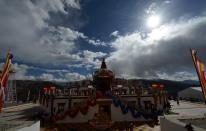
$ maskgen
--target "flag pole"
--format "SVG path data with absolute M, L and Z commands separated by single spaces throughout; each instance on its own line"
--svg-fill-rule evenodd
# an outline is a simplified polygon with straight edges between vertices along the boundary
M 203 99 L 206 105 L 206 99 L 205 99 L 205 94 L 204 94 L 204 91 L 203 91 L 204 89 L 201 79 L 200 79 L 200 74 L 198 72 L 197 66 L 195 60 L 196 59 L 196 54 L 195 54 L 195 58 L 193 57 L 193 54 L 192 54 L 192 49 L 190 48 L 190 52 L 192 57 L 193 63 L 194 64 L 199 79 L 199 83 L 200 83 L 202 90 L 202 93 L 203 93 Z M 197 53 L 195 52 L 195 53 Z

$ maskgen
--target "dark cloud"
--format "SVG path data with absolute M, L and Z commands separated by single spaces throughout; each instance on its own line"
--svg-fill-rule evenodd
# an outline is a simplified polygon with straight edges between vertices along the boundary
M 1 56 L 6 53 L 10 48 L 14 54 L 16 59 L 23 61 L 38 63 L 41 61 L 43 63 L 55 61 L 56 59 L 52 54 L 56 47 L 63 52 L 67 52 L 69 56 L 68 48 L 73 49 L 74 41 L 76 39 L 80 36 L 78 32 L 65 27 L 59 28 L 54 29 L 54 27 L 50 26 L 47 21 L 51 18 L 50 12 L 57 12 L 65 14 L 69 13 L 65 10 L 65 6 L 68 6 L 79 9 L 78 1 L 68 0 L 64 1 L 60 0 L 47 0 L 43 1 L 35 0 L 37 1 L 24 0 L 20 1 L 16 0 L 11 1 L 3 0 L 0 3 L 0 15 L 1 19 L 0 24 L 0 48 Z M 62 37 L 61 37 L 54 31 L 59 31 Z
M 69 27 L 62 25 L 63 26 L 55 25 L 57 26 L 50 25 L 49 21 L 53 20 L 52 13 L 60 14 L 66 16 L 64 17 L 69 17 L 69 15 L 71 8 L 78 10 L 80 7 L 78 0 L 32 0 L 24 0 L 20 1 L 16 0 L 11 1 L 3 0 L 0 3 L 0 19 L 1 17 L 0 26 L 0 56 L 5 56 L 6 52 L 11 49 L 15 56 L 15 59 L 21 61 L 29 63 L 40 64 L 46 64 L 61 65 L 68 64 L 72 62 L 81 60 L 80 56 L 74 52 L 78 52 L 76 45 L 76 41 L 81 38 L 82 39 L 89 44 L 97 46 L 105 45 L 105 43 L 95 39 L 91 39 L 82 33 L 78 31 L 73 30 Z
M 115 71 L 118 75 L 127 74 L 131 76 L 147 78 L 158 78 L 183 79 L 188 79 L 189 76 L 193 80 L 196 76 L 191 57 L 189 50 L 191 48 L 198 50 L 200 58 L 205 62 L 206 56 L 204 53 L 206 52 L 206 17 L 199 17 L 190 20 L 178 22 L 178 23 L 166 25 L 155 30 L 149 34 L 147 38 L 143 40 L 138 33 L 134 33 L 123 36 L 118 37 L 115 41 L 111 43 L 115 50 L 109 58 L 110 65 Z

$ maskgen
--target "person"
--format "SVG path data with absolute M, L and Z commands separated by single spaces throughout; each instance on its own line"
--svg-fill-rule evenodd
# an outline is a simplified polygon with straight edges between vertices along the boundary
M 180 102 L 179 104 L 179 96 L 177 96 L 177 104 L 179 107 Z
M 189 131 L 194 131 L 192 126 L 190 122 L 189 124 L 186 124 L 185 128 Z

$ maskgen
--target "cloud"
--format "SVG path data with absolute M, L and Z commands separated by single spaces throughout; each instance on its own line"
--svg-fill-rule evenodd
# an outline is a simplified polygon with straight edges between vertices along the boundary
M 92 39 L 86 38 L 88 39 L 85 39 L 88 43 L 93 45 L 96 46 L 106 46 L 106 43 L 102 41 L 98 40 L 100 39 L 94 40 L 96 39 Z
M 80 5 L 78 0 L 46 0 L 42 1 L 36 0 L 32 2 L 34 3 L 34 4 L 41 9 L 43 9 L 47 12 L 60 12 L 65 14 L 70 13 L 66 10 L 65 9 L 66 7 L 70 7 L 78 9 L 80 9 Z
M 83 39 L 88 43 L 97 46 L 105 46 L 105 43 L 97 39 L 92 39 L 82 33 L 67 26 L 62 25 L 60 26 L 52 26 L 49 22 L 54 20 L 52 14 L 61 14 L 66 17 L 69 17 L 69 12 L 81 9 L 80 5 L 78 0 L 45 0 L 41 1 L 37 0 L 24 0 L 20 1 L 16 0 L 10 1 L 4 0 L 0 2 L 0 15 L 1 19 L 0 24 L 0 56 L 5 56 L 6 52 L 11 49 L 14 55 L 14 59 L 26 63 L 31 63 L 37 65 L 46 65 L 48 64 L 57 66 L 60 65 L 66 65 L 82 60 L 81 56 L 76 53 L 78 49 L 76 43 L 79 39 Z
M 164 3 L 166 4 L 170 4 L 171 2 L 171 0 L 165 0 Z
M 95 68 L 99 68 L 99 67 L 101 63 L 102 62 L 98 59 L 101 59 L 105 57 L 106 57 L 107 53 L 99 52 L 95 52 L 87 50 L 86 50 L 82 52 L 83 57 L 84 55 L 82 62 L 83 65 L 88 69 Z
M 27 73 L 28 69 L 32 69 L 36 67 L 29 66 L 24 64 L 13 63 L 15 64 L 12 64 L 12 70 L 16 71 L 15 72 L 15 74 L 12 74 L 10 77 L 10 79 L 23 80 L 35 80 L 35 76 L 29 75 Z M 3 68 L 4 63 L 0 63 L 0 69 L 4 69 Z
M 174 80 L 178 81 L 187 80 L 197 80 L 196 74 L 195 76 L 193 73 L 186 72 L 184 71 L 180 72 L 182 71 L 178 72 L 175 72 L 171 74 L 169 74 L 162 72 L 158 74 L 158 77 L 162 79 Z
M 59 78 L 55 77 L 55 75 L 54 74 L 46 73 L 42 73 L 41 75 L 36 78 L 36 80 L 46 81 L 59 82 L 67 82 L 70 80 L 63 78 Z
M 44 81 L 53 81 L 54 80 L 54 76 L 51 74 L 49 74 L 43 73 L 39 78 Z
M 47 81 L 64 82 L 81 80 L 90 78 L 91 76 L 89 74 L 86 76 L 83 75 L 76 72 L 72 72 L 68 70 L 64 69 L 59 70 L 57 69 L 49 69 L 32 66 L 26 65 L 27 64 L 22 64 L 14 63 L 13 65 L 12 63 L 12 68 L 15 72 L 15 74 L 11 75 L 9 79 L 22 80 L 34 80 Z M 34 76 L 30 70 L 34 70 L 35 71 L 39 73 L 35 75 Z M 3 66 L 3 63 L 0 63 L 0 67 L 2 70 Z
M 145 12 L 148 14 L 155 14 L 155 10 L 157 7 L 157 3 L 153 2 L 152 2 L 146 10 Z
M 82 64 L 84 63 L 81 63 L 77 64 L 68 64 L 67 67 L 70 68 L 81 68 L 86 65 Z
M 109 54 L 107 53 L 101 52 L 97 52 L 86 50 L 84 50 L 77 53 L 80 57 L 81 56 L 79 61 L 75 63 L 69 64 L 66 66 L 69 68 L 83 68 L 88 70 L 92 70 L 92 72 L 95 68 L 99 68 L 101 63 L 101 60 L 107 56 Z
M 65 74 L 65 78 L 69 80 L 70 81 L 77 81 L 82 80 L 87 78 L 85 76 L 75 72 L 73 73 L 67 73 Z
M 206 43 L 205 45 L 206 37 L 206 17 L 198 17 L 188 20 L 180 21 L 161 26 L 161 27 L 156 29 L 149 33 L 147 38 L 143 39 L 141 37 L 140 32 L 136 32 L 124 35 L 119 37 L 114 40 L 111 44 L 115 51 L 111 53 L 108 59 L 111 68 L 120 76 L 123 74 L 127 74 L 131 76 L 135 76 L 141 78 L 162 78 L 179 79 L 177 80 L 190 78 L 192 79 L 197 78 L 195 72 L 189 50 L 189 48 L 194 48 L 198 50 L 198 54 L 205 63 L 206 56 L 203 54 L 206 50 Z
M 109 35 L 111 36 L 118 37 L 119 35 L 119 30 L 118 32 L 117 30 L 113 32 Z
M 101 52 L 95 52 L 87 50 L 84 50 L 82 54 L 85 56 L 83 57 L 89 61 L 92 60 L 96 58 L 101 58 L 106 56 L 108 54 Z
M 77 31 L 75 31 L 68 27 L 60 26 L 55 27 L 49 24 L 52 17 L 51 13 L 61 13 L 65 15 L 69 14 L 70 8 L 80 9 L 79 1 L 75 0 L 46 0 L 42 1 L 36 0 L 8 1 L 4 0 L 0 2 L 0 15 L 1 19 L 0 24 L 0 48 L 1 56 L 5 56 L 4 55 L 10 48 L 14 54 L 16 60 L 40 64 L 49 63 L 53 64 L 54 63 L 64 63 L 65 59 L 74 60 L 79 59 L 78 56 L 74 56 L 72 53 L 75 48 L 75 41 L 79 38 L 85 38 L 84 34 Z

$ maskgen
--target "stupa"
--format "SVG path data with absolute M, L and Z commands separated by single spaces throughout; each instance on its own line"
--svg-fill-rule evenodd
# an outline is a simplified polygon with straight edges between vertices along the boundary
M 97 90 L 102 91 L 100 92 L 104 93 L 111 90 L 112 84 L 114 81 L 115 76 L 113 72 L 111 70 L 107 69 L 107 66 L 104 58 L 103 58 L 101 66 L 101 68 L 94 72 L 93 79 L 94 83 L 94 87 L 95 86 Z

